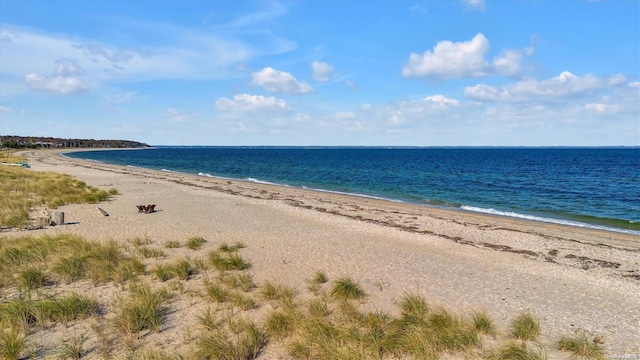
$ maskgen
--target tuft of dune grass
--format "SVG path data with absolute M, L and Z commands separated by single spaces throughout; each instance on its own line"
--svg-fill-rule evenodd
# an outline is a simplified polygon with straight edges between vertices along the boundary
M 334 281 L 333 286 L 330 292 L 330 295 L 337 299 L 350 300 L 357 300 L 365 298 L 366 294 L 362 288 L 358 283 L 347 277 L 341 278 Z
M 195 354 L 197 359 L 243 360 L 248 360 L 257 358 L 263 351 L 268 341 L 267 337 L 263 331 L 254 323 L 249 321 L 228 319 L 224 324 L 214 329 L 206 331 L 200 335 L 196 341 L 196 350 Z
M 584 332 L 579 332 L 573 336 L 567 337 L 563 336 L 557 343 L 557 348 L 564 352 L 567 351 L 571 352 L 573 358 L 593 360 L 602 360 L 606 359 L 604 349 L 598 344 L 589 340 Z
M 153 291 L 147 284 L 135 283 L 130 288 L 127 296 L 119 299 L 116 311 L 116 315 L 113 321 L 114 326 L 119 330 L 125 333 L 130 334 L 138 333 L 143 330 L 159 331 L 166 311 L 165 305 L 172 295 L 165 290 Z
M 538 320 L 531 314 L 527 312 L 521 313 L 513 319 L 510 326 L 511 330 L 511 334 L 517 339 L 521 340 L 526 341 L 534 340 L 539 335 L 540 331 L 540 324 Z

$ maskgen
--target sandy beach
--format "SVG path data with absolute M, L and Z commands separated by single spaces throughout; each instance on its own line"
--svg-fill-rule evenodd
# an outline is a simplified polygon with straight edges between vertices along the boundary
M 120 192 L 109 201 L 97 205 L 109 213 L 107 218 L 96 210 L 96 204 L 68 205 L 57 209 L 65 213 L 65 225 L 29 231 L 28 235 L 71 233 L 100 241 L 130 242 L 134 237 L 146 238 L 158 245 L 195 236 L 208 240 L 201 252 L 205 254 L 222 243 L 243 242 L 246 246 L 242 253 L 252 264 L 251 270 L 256 282 L 277 281 L 304 290 L 307 281 L 316 270 L 323 270 L 332 279 L 347 275 L 358 281 L 368 294 L 366 307 L 392 312 L 397 298 L 409 292 L 423 295 L 428 301 L 462 313 L 484 308 L 502 329 L 514 315 L 522 311 L 529 311 L 541 320 L 543 334 L 540 341 L 550 348 L 559 337 L 582 330 L 591 337 L 600 335 L 609 354 L 640 354 L 640 237 L 628 234 L 528 221 L 322 192 L 96 163 L 62 157 L 58 151 L 26 151 L 32 171 L 49 171 L 69 174 L 99 189 L 115 188 Z M 174 304 L 162 331 L 144 340 L 162 349 L 171 349 L 173 340 L 181 342 L 199 310 L 208 305 L 202 298 L 195 297 Z M 141 204 L 157 204 L 155 214 L 140 214 L 135 207 Z M 99 294 L 117 290 L 117 286 L 101 286 L 87 291 Z M 178 249 L 174 256 L 198 257 L 191 250 Z M 280 358 L 276 349 L 269 349 L 261 358 Z M 26 231 L 11 231 L 0 234 L 9 237 L 26 235 Z M 69 288 L 91 287 L 85 283 L 72 283 Z M 552 352 L 550 358 L 561 356 Z

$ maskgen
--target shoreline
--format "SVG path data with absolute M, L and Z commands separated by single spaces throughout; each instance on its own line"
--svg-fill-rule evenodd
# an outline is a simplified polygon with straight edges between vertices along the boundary
M 291 185 L 284 183 L 276 183 L 265 180 L 248 178 L 244 179 L 238 178 L 229 178 L 200 172 L 196 173 L 183 172 L 169 169 L 156 169 L 140 167 L 133 165 L 123 165 L 111 164 L 96 160 L 86 160 L 101 164 L 137 168 L 156 171 L 215 179 L 222 181 L 232 181 L 252 184 L 256 184 L 326 193 L 352 197 L 370 199 L 403 204 L 422 206 L 436 210 L 440 210 L 461 212 L 467 214 L 479 214 L 485 216 L 514 219 L 539 223 L 552 224 L 574 228 L 583 228 L 591 230 L 596 230 L 607 231 L 626 234 L 634 236 L 640 236 L 640 230 L 611 226 L 604 223 L 590 223 L 565 217 L 549 217 L 532 213 L 517 213 L 504 210 L 499 210 L 489 207 L 479 207 L 461 204 L 457 206 L 440 205 L 436 203 L 410 201 L 354 192 L 344 192 L 306 186 L 301 186 Z M 83 152 L 109 150 L 140 150 L 153 149 L 153 147 L 148 148 L 132 149 L 82 149 L 58 150 L 61 156 L 65 156 L 64 153 Z M 627 220 L 611 219 L 602 219 L 624 223 Z M 83 160 L 85 159 L 70 158 L 77 160 Z
M 64 206 L 70 225 L 34 230 L 33 234 L 56 234 L 70 232 L 101 241 L 130 241 L 133 237 L 150 238 L 156 242 L 202 236 L 212 243 L 242 241 L 260 281 L 277 279 L 298 286 L 319 269 L 326 270 L 332 278 L 349 275 L 360 281 L 371 295 L 368 306 L 387 311 L 400 294 L 417 291 L 429 300 L 460 312 L 484 308 L 501 326 L 519 311 L 530 311 L 541 319 L 546 336 L 566 335 L 579 329 L 590 335 L 604 335 L 606 348 L 613 353 L 640 353 L 637 326 L 640 320 L 640 237 L 622 233 L 574 227 L 380 200 L 325 192 L 107 164 L 59 156 L 60 151 L 23 151 L 32 163 L 32 170 L 66 173 L 100 189 L 117 188 L 120 194 L 112 200 L 98 205 L 110 213 L 110 217 L 98 217 L 94 204 Z M 136 214 L 135 204 L 157 203 L 159 212 L 151 215 Z M 26 233 L 17 231 L 1 235 L 18 236 Z

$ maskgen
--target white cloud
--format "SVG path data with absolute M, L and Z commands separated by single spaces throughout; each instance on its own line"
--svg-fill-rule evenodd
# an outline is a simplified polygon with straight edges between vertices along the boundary
M 566 71 L 557 76 L 550 79 L 539 81 L 529 79 L 513 83 L 506 86 L 495 87 L 484 84 L 478 84 L 474 86 L 465 88 L 464 92 L 467 97 L 474 100 L 485 101 L 508 102 L 514 102 L 546 100 L 556 100 L 588 93 L 593 91 L 597 91 L 622 84 L 626 80 L 624 76 L 618 74 L 606 79 L 599 78 L 592 74 L 587 74 L 580 77 Z
M 103 101 L 104 104 L 110 106 L 115 106 L 115 105 L 131 101 L 133 99 L 138 95 L 137 92 L 132 91 L 128 91 L 130 92 L 113 94 L 104 96 Z
M 355 91 L 359 91 L 360 89 L 360 88 L 354 81 L 350 80 L 346 80 L 345 83 L 349 88 Z
M 462 42 L 442 41 L 438 42 L 431 51 L 427 50 L 422 55 L 415 53 L 410 54 L 408 63 L 402 68 L 402 77 L 419 77 L 426 76 L 447 79 L 469 77 L 481 77 L 495 74 L 509 76 L 518 75 L 521 71 L 521 62 L 524 55 L 529 56 L 533 54 L 533 45 L 521 50 L 504 50 L 502 55 L 494 57 L 492 64 L 484 58 L 490 48 L 488 39 L 482 33 L 478 33 L 471 40 Z
M 305 94 L 314 92 L 313 86 L 305 82 L 299 82 L 292 74 L 274 69 L 270 67 L 266 67 L 258 72 L 252 73 L 252 84 L 262 87 L 270 92 L 289 94 Z
M 26 74 L 48 74 L 55 63 L 55 71 L 51 76 L 87 76 L 85 82 L 93 88 L 106 81 L 138 81 L 180 79 L 225 79 L 238 76 L 234 68 L 238 64 L 246 63 L 253 57 L 287 52 L 296 47 L 295 43 L 269 30 L 263 30 L 264 21 L 274 21 L 276 17 L 286 13 L 286 8 L 276 4 L 272 6 L 265 3 L 261 10 L 247 14 L 216 27 L 194 28 L 176 26 L 168 23 L 158 23 L 135 21 L 122 18 L 115 24 L 119 31 L 136 37 L 140 45 L 133 47 L 120 45 L 116 39 L 112 42 L 60 33 L 53 33 L 7 25 L 0 26 L 0 39 L 2 46 L 0 53 L 3 74 L 20 79 Z
M 433 96 L 429 96 L 423 99 L 425 102 L 429 104 L 434 108 L 443 110 L 453 106 L 454 107 L 460 106 L 460 102 L 455 99 L 446 98 L 445 96 L 441 95 L 435 95 Z
M 187 122 L 191 119 L 191 115 L 181 112 L 174 108 L 171 108 L 171 107 L 166 109 L 162 116 L 168 119 L 169 122 L 178 123 L 182 123 Z
M 344 112 L 338 112 L 335 114 L 335 118 L 339 120 L 343 120 L 354 119 L 357 117 L 355 113 L 351 111 L 348 111 Z
M 470 8 L 475 9 L 483 10 L 485 7 L 485 0 L 462 0 L 466 5 L 466 6 Z
M 295 121 L 301 123 L 308 123 L 312 121 L 312 117 L 307 114 L 297 114 L 295 117 Z
M 61 76 L 51 77 L 43 76 L 32 73 L 25 76 L 25 81 L 30 88 L 34 90 L 60 94 L 74 94 L 88 91 L 89 87 L 77 78 L 73 77 L 65 77 Z
M 9 107 L 3 106 L 0 105 L 0 113 L 5 113 L 9 114 L 14 113 L 14 111 L 13 109 Z
M 489 64 L 483 57 L 489 49 L 489 42 L 483 34 L 479 33 L 472 40 L 468 41 L 455 43 L 450 41 L 444 41 L 438 42 L 432 51 L 427 50 L 422 55 L 414 53 L 410 55 L 408 64 L 403 69 L 401 74 L 405 77 L 433 76 L 449 78 L 486 75 Z
M 312 61 L 311 65 L 313 73 L 312 76 L 315 80 L 321 82 L 325 82 L 329 80 L 334 74 L 334 67 L 326 63 L 317 61 Z
M 511 76 L 519 74 L 521 70 L 520 62 L 521 62 L 523 56 L 521 52 L 513 50 L 505 50 L 502 55 L 494 58 L 493 65 L 496 73 L 502 75 Z
M 593 111 L 597 113 L 607 113 L 616 112 L 619 108 L 620 107 L 614 105 L 601 103 L 589 103 L 585 104 L 585 109 L 589 111 Z
M 411 10 L 409 11 L 416 12 L 426 13 L 428 12 L 427 8 L 424 7 L 418 4 L 414 5 L 412 5 L 409 9 Z
M 75 59 L 67 58 L 62 58 L 64 59 L 59 59 L 55 61 L 56 67 L 54 73 L 57 76 L 69 77 L 70 76 L 81 76 L 87 74 L 84 70 L 78 63 Z
M 215 103 L 216 109 L 226 112 L 288 112 L 290 110 L 285 101 L 281 99 L 277 99 L 274 97 L 265 97 L 261 95 L 237 94 L 231 99 L 224 97 L 218 99 Z

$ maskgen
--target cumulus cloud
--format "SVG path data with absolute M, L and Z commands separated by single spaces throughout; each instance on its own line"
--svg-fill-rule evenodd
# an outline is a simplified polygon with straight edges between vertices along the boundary
M 329 80 L 334 74 L 334 67 L 326 63 L 321 62 L 317 61 L 313 61 L 311 64 L 312 70 L 313 71 L 312 76 L 315 80 L 321 82 L 325 82 Z
M 0 105 L 0 113 L 5 113 L 9 114 L 14 113 L 14 111 L 13 109 L 9 107 L 3 106 Z
M 424 102 L 430 105 L 434 108 L 441 109 L 443 110 L 453 106 L 454 107 L 460 106 L 460 102 L 455 99 L 447 98 L 442 95 L 435 95 L 433 96 L 429 96 L 424 98 Z
M 475 100 L 483 101 L 506 102 L 517 102 L 544 99 L 552 99 L 565 98 L 600 90 L 610 87 L 616 86 L 624 83 L 626 79 L 623 75 L 617 74 L 605 79 L 600 78 L 592 74 L 587 74 L 583 76 L 577 76 L 568 71 L 565 71 L 555 77 L 540 81 L 528 79 L 504 86 L 497 87 L 484 84 L 478 84 L 474 86 L 465 88 L 464 92 L 466 97 Z
M 60 94 L 78 94 L 89 90 L 88 86 L 86 85 L 76 77 L 67 77 L 61 76 L 49 77 L 32 73 L 26 75 L 25 78 L 26 83 L 30 88 L 34 90 Z
M 478 77 L 496 74 L 510 76 L 519 74 L 521 70 L 521 62 L 524 56 L 529 56 L 533 54 L 533 46 L 528 47 L 523 50 L 504 50 L 502 55 L 494 57 L 492 64 L 488 62 L 485 57 L 490 48 L 488 39 L 482 33 L 478 33 L 471 40 L 462 42 L 442 41 L 437 43 L 432 50 L 428 50 L 421 54 L 414 53 L 410 54 L 408 63 L 402 68 L 402 77 L 421 77 L 426 76 L 447 79 L 469 77 Z
M 268 91 L 273 93 L 296 94 L 305 94 L 314 92 L 313 86 L 305 82 L 299 82 L 292 74 L 274 69 L 270 67 L 267 67 L 258 72 L 252 73 L 252 84 L 262 87 Z
M 489 65 L 484 56 L 489 49 L 489 43 L 487 39 L 483 34 L 479 33 L 472 40 L 468 41 L 455 43 L 450 41 L 442 41 L 437 44 L 432 51 L 427 50 L 422 55 L 414 53 L 410 55 L 408 64 L 403 68 L 402 73 L 403 77 L 435 76 L 448 78 L 485 75 Z
M 288 112 L 290 109 L 284 100 L 273 97 L 265 97 L 261 95 L 237 94 L 231 100 L 225 97 L 219 98 L 215 103 L 216 109 L 226 112 Z

